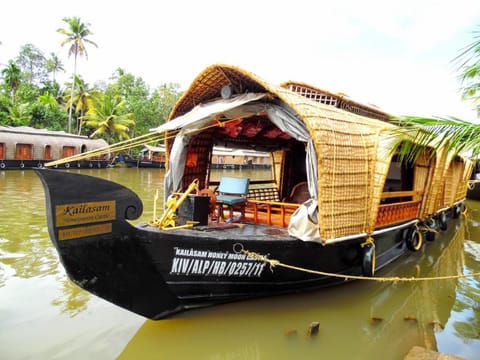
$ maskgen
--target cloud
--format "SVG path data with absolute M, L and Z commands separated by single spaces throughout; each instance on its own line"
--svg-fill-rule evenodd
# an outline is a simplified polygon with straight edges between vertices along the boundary
M 0 63 L 4 63 L 18 54 L 21 45 L 32 43 L 46 53 L 55 52 L 61 57 L 67 71 L 63 76 L 68 79 L 73 69 L 73 59 L 67 57 L 67 48 L 60 48 L 61 35 L 55 30 L 66 25 L 61 21 L 64 16 L 78 16 L 90 25 L 93 40 L 99 45 L 99 49 L 89 48 L 89 59 L 79 61 L 79 73 L 90 83 L 100 80 L 106 81 L 118 67 L 141 77 L 153 87 L 169 82 L 177 82 L 185 89 L 199 72 L 213 63 L 229 63 L 253 72 L 274 84 L 290 79 L 303 81 L 330 90 L 344 92 L 395 112 L 415 112 L 451 115 L 473 116 L 470 106 L 461 102 L 455 75 L 450 61 L 471 39 L 471 32 L 480 18 L 473 9 L 478 7 L 476 0 L 459 0 L 454 3 L 430 0 L 378 1 L 374 0 L 321 2 L 302 0 L 279 0 L 274 3 L 255 0 L 245 0 L 234 6 L 230 3 L 218 0 L 163 2 L 157 4 L 146 0 L 107 2 L 84 0 L 81 7 L 58 0 L 49 0 L 47 11 L 44 3 L 33 0 L 17 0 L 7 4 L 7 14 L 22 14 L 20 25 L 17 16 L 5 16 L 0 25 L 1 42 Z

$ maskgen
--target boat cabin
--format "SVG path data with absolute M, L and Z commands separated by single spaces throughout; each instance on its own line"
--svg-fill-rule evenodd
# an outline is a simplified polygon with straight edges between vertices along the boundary
M 37 168 L 41 167 L 48 162 L 65 158 L 80 154 L 107 146 L 108 144 L 103 139 L 89 139 L 88 137 L 71 134 L 66 133 L 62 131 L 51 131 L 44 129 L 36 129 L 29 127 L 20 127 L 0 126 L 0 169 L 10 169 Z M 106 167 L 109 163 L 108 158 L 108 154 L 100 157 L 95 157 L 83 162 L 77 161 L 72 163 L 68 162 L 61 166 L 69 169 L 70 166 L 79 167 Z
M 267 83 L 253 74 L 232 66 L 215 65 L 208 68 L 196 78 L 172 111 L 170 121 L 155 130 L 166 133 L 167 165 L 168 170 L 165 180 L 166 195 L 183 191 L 197 178 L 200 188 L 215 191 L 220 183 L 209 180 L 214 148 L 220 146 L 238 151 L 261 151 L 270 154 L 272 166 L 272 178 L 268 181 L 250 181 L 243 221 L 288 227 L 293 235 L 306 240 L 329 242 L 360 234 L 370 234 L 382 227 L 435 216 L 448 201 L 450 205 L 463 199 L 466 190 L 462 187 L 455 190 L 459 183 L 445 179 L 463 180 L 468 162 L 459 158 L 454 160 L 438 154 L 420 157 L 412 163 L 401 160 L 395 152 L 402 140 L 393 134 L 396 127 L 390 120 L 390 116 L 372 105 L 359 104 L 344 95 L 333 94 L 303 83 L 289 82 L 276 86 Z M 297 189 L 303 191 L 303 197 L 294 196 Z M 311 232 L 304 232 L 305 227 L 311 228 Z M 297 235 L 295 228 L 302 228 Z

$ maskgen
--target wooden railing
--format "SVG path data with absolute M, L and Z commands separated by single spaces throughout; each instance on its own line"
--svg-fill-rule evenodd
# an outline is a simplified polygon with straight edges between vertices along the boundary
M 272 201 L 248 199 L 245 214 L 246 220 L 251 221 L 255 223 L 259 223 L 284 227 L 287 227 L 289 223 L 291 214 L 300 206 L 300 204 Z
M 379 207 L 376 224 L 377 227 L 385 226 L 410 220 L 417 218 L 420 204 L 423 193 L 423 191 L 397 191 L 395 192 L 384 192 L 381 197 L 382 201 Z M 390 201 L 394 199 L 394 203 Z

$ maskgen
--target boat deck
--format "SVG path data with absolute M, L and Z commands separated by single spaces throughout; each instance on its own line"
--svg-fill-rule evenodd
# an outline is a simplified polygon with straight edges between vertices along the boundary
M 151 226 L 145 223 L 137 225 L 138 227 L 152 231 L 168 234 L 184 235 L 189 237 L 193 236 L 201 238 L 209 238 L 214 237 L 218 239 L 256 240 L 294 240 L 296 239 L 288 234 L 288 229 L 283 227 L 245 222 L 239 223 L 213 222 L 209 222 L 209 224 L 205 226 L 197 226 L 185 228 L 174 228 L 167 230 L 162 230 L 154 226 Z

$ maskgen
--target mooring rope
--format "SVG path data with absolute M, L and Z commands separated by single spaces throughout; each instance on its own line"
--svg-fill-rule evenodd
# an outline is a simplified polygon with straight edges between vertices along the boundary
M 469 180 L 467 184 L 467 186 L 469 190 L 473 190 L 476 184 L 480 184 L 480 180 Z
M 250 257 L 269 264 L 272 273 L 274 267 L 278 266 L 293 270 L 319 275 L 339 278 L 343 278 L 345 281 L 350 280 L 362 280 L 382 282 L 407 282 L 422 281 L 443 280 L 466 278 L 480 276 L 480 272 L 469 274 L 461 274 L 445 276 L 429 277 L 369 277 L 325 272 L 303 268 L 282 263 L 278 260 L 267 258 L 257 253 L 242 249 L 241 252 Z

